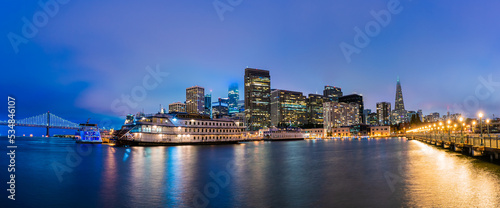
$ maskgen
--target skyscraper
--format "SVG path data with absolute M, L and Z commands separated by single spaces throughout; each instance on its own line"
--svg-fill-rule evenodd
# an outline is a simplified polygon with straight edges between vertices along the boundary
M 359 117 L 359 121 L 361 124 L 364 120 L 363 112 L 364 110 L 364 106 L 363 97 L 360 95 L 356 94 L 352 94 L 350 95 L 343 96 L 339 98 L 338 97 L 338 102 L 351 103 L 356 103 L 360 106 L 358 106 L 359 111 L 358 115 Z
M 341 90 L 341 88 L 333 86 L 328 86 L 328 85 L 324 87 L 323 96 L 327 98 L 331 101 L 338 101 L 338 98 L 342 96 L 343 96 L 343 94 Z
M 309 94 L 309 96 L 307 99 L 308 122 L 308 123 L 313 125 L 316 126 L 322 126 L 323 124 L 323 103 L 327 100 L 324 96 L 317 94 Z
M 229 100 L 228 107 L 230 116 L 231 115 L 239 112 L 238 106 L 239 96 L 239 91 L 238 84 L 236 83 L 234 83 L 229 86 L 228 95 Z
M 405 110 L 404 102 L 403 97 L 402 90 L 399 78 L 398 76 L 397 81 L 396 91 L 395 106 L 395 110 Z
M 405 109 L 404 103 L 402 90 L 399 77 L 397 79 L 396 93 L 394 110 L 392 113 L 392 124 L 404 123 L 407 122 L 407 113 Z
M 187 113 L 198 114 L 205 114 L 205 110 L 204 87 L 194 86 L 193 87 L 187 88 L 186 91 L 186 111 Z
M 285 90 L 275 90 L 271 92 L 271 125 L 276 127 L 293 126 L 297 127 L 303 125 L 307 122 L 307 111 L 306 98 L 302 92 L 297 92 Z
M 245 82 L 245 125 L 247 126 L 248 130 L 253 131 L 270 126 L 270 95 L 271 91 L 270 84 L 270 76 L 269 71 L 265 70 L 246 68 L 245 71 L 244 84 Z
M 211 92 L 208 94 L 206 94 L 204 99 L 205 101 L 205 115 L 209 115 L 212 119 L 212 109 Z
M 377 108 L 378 125 L 390 125 L 391 119 L 390 121 L 391 111 L 391 103 L 387 102 L 380 102 L 376 104 Z
M 334 102 L 325 102 L 323 107 L 324 123 L 324 128 L 327 132 L 331 133 L 332 128 L 340 127 L 345 126 L 350 126 L 359 124 L 361 122 L 359 118 L 360 118 L 359 104 L 354 102 L 350 103 L 338 102 L 332 101 Z

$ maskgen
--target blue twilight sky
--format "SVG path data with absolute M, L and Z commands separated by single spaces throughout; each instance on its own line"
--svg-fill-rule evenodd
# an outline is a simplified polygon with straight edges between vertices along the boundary
M 387 101 L 394 103 L 397 76 L 400 76 L 406 108 L 410 110 L 422 109 L 424 113 L 453 111 L 473 114 L 482 109 L 489 117 L 500 114 L 500 26 L 500 1 L 436 1 L 412 0 L 396 1 L 380 0 L 366 1 L 356 0 L 342 1 L 254 0 L 250 1 L 206 0 L 175 1 L 171 0 L 121 1 L 61 1 L 44 12 L 38 1 L 7 1 L 0 8 L 1 20 L 1 95 L 6 102 L 0 104 L 6 108 L 7 94 L 17 97 L 18 118 L 40 114 L 49 110 L 62 117 L 82 123 L 90 117 L 96 122 L 108 117 L 116 125 L 121 124 L 125 112 L 135 113 L 143 109 L 147 112 L 157 112 L 160 105 L 185 100 L 185 88 L 198 85 L 213 91 L 213 98 L 226 97 L 229 83 L 238 82 L 243 100 L 243 76 L 245 67 L 271 70 L 272 88 L 300 91 L 306 93 L 321 93 L 324 85 L 340 86 L 345 94 L 356 92 L 364 96 L 365 108 L 375 109 L 376 102 Z M 357 27 L 366 34 L 366 26 L 372 31 L 368 42 L 354 43 Z M 394 12 L 383 26 L 372 23 L 377 19 L 370 12 L 385 14 L 389 10 Z M 352 53 L 349 63 L 340 47 L 342 43 L 357 47 L 358 53 Z M 122 98 L 135 93 L 132 104 L 126 104 Z M 158 67 L 162 74 L 152 78 L 148 66 L 154 71 Z M 6 111 L 0 111 L 0 116 L 6 119 Z M 220 8 L 222 19 L 214 5 Z

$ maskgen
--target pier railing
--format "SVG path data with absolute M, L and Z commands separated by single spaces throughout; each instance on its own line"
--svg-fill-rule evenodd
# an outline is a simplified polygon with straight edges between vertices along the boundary
M 500 135 L 492 134 L 446 134 L 440 134 L 429 133 L 425 134 L 407 134 L 407 137 L 418 139 L 423 139 L 438 142 L 447 142 L 457 144 L 461 144 L 469 146 L 478 147 L 482 147 L 498 149 L 500 148 Z

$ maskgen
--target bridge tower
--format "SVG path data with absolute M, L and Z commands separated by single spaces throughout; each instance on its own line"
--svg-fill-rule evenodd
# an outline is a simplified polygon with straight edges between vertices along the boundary
M 47 114 L 47 120 L 46 133 L 46 137 L 49 137 L 49 133 L 50 121 L 50 111 L 48 111 Z

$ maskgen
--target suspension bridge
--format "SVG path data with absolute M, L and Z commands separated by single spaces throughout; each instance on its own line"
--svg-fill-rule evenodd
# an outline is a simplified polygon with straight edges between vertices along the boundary
M 46 136 L 49 136 L 49 129 L 53 128 L 56 129 L 77 129 L 79 128 L 79 124 L 70 121 L 62 118 L 49 112 L 47 112 L 47 113 L 18 120 L 16 118 L 15 125 L 16 126 L 29 127 L 33 127 L 46 128 Z M 9 125 L 8 121 L 0 121 L 0 125 Z

